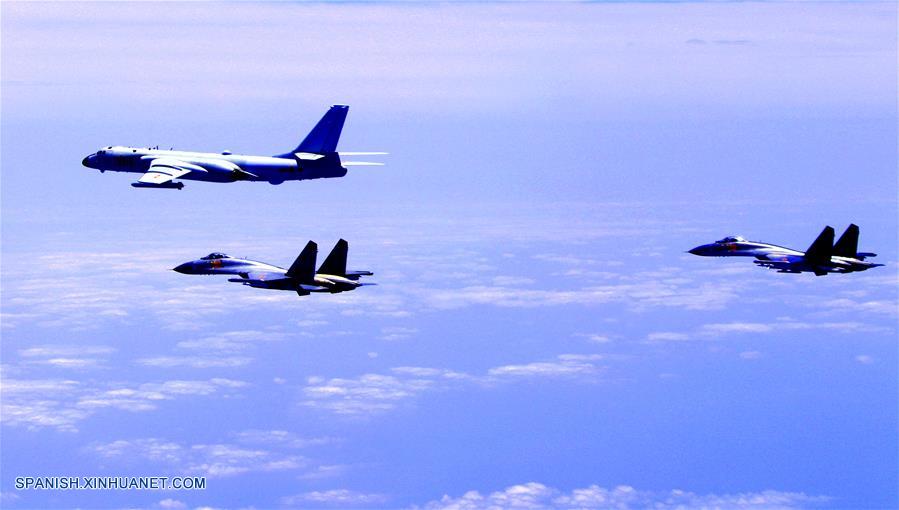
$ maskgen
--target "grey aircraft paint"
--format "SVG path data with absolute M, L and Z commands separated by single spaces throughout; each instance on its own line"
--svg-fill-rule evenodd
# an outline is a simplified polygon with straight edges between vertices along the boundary
M 347 174 L 347 166 L 378 165 L 382 163 L 346 161 L 341 161 L 341 155 L 372 155 L 387 154 L 382 152 L 337 152 L 336 148 L 349 108 L 345 105 L 333 105 L 307 136 L 293 151 L 272 156 L 238 155 L 227 151 L 220 153 L 209 153 L 115 146 L 108 146 L 84 158 L 82 164 L 86 167 L 106 171 L 138 173 L 143 174 L 132 186 L 142 188 L 182 189 L 184 184 L 174 179 L 224 183 L 243 181 L 263 181 L 278 185 L 285 181 L 343 177 Z
M 863 271 L 883 265 L 864 260 L 877 255 L 869 252 L 857 252 L 859 229 L 856 225 L 851 224 L 837 242 L 834 244 L 834 229 L 828 225 L 805 252 L 770 244 L 746 240 L 738 236 L 727 237 L 713 243 L 702 245 L 688 251 L 692 254 L 702 256 L 714 256 L 723 257 L 738 256 L 755 257 L 754 264 L 776 270 L 782 273 L 793 273 L 812 272 L 819 276 L 831 273 L 846 273 Z

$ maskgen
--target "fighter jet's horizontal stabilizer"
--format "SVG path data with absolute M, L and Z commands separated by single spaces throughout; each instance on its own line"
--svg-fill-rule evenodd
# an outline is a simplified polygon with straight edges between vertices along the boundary
M 252 287 L 281 290 L 292 290 L 303 296 L 315 292 L 335 293 L 353 290 L 358 287 L 366 285 L 375 285 L 371 283 L 362 283 L 358 281 L 362 276 L 372 276 L 373 272 L 361 270 L 346 271 L 346 264 L 349 244 L 342 238 L 331 251 L 320 268 L 316 271 L 317 244 L 310 240 L 288 270 L 279 267 L 251 260 L 233 258 L 221 253 L 212 253 L 200 259 L 179 265 L 173 270 L 186 274 L 222 274 L 239 276 L 228 280 Z
M 835 230 L 829 226 L 825 227 L 808 249 L 804 252 L 765 243 L 750 241 L 734 236 L 725 238 L 714 243 L 696 247 L 688 252 L 696 255 L 707 256 L 751 256 L 756 258 L 755 264 L 785 273 L 794 273 L 811 272 L 820 277 L 829 273 L 845 273 L 862 271 L 883 265 L 866 262 L 865 258 L 877 255 L 869 252 L 857 252 L 859 228 L 852 223 L 834 244 Z
M 330 108 L 298 146 L 290 152 L 271 156 L 237 155 L 227 151 L 219 153 L 208 153 L 115 146 L 106 147 L 84 158 L 82 165 L 104 171 L 129 172 L 143 174 L 133 186 L 138 188 L 181 189 L 184 185 L 174 180 L 179 179 L 224 183 L 240 181 L 263 181 L 278 185 L 285 181 L 343 177 L 350 166 L 383 166 L 381 162 L 353 161 L 341 162 L 341 156 L 386 155 L 386 152 L 337 152 L 337 145 L 345 122 L 349 107 L 345 105 L 335 105 Z

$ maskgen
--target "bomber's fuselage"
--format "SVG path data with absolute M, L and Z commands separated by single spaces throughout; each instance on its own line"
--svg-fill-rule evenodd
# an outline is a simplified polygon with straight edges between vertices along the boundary
M 114 146 L 101 149 L 83 159 L 82 164 L 87 167 L 105 171 L 144 173 L 148 171 L 154 160 L 171 160 L 197 167 L 195 170 L 183 175 L 181 179 L 214 182 L 232 182 L 240 180 L 264 181 L 276 184 L 289 180 L 301 180 L 345 176 L 346 171 L 336 153 L 321 155 L 313 159 L 301 159 L 302 155 L 290 154 L 275 156 L 260 156 L 223 153 L 208 153 Z

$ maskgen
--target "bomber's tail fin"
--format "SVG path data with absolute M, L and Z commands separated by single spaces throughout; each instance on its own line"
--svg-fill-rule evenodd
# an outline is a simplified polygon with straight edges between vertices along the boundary
M 317 244 L 310 240 L 297 258 L 287 271 L 286 276 L 297 279 L 302 283 L 308 283 L 314 281 L 317 252 Z
M 829 262 L 833 253 L 833 245 L 835 234 L 834 228 L 826 226 L 805 253 L 805 259 L 812 264 Z
M 337 144 L 348 112 L 349 106 L 345 105 L 334 105 L 329 109 L 311 131 L 293 152 L 294 153 L 324 154 L 336 152 Z
M 845 257 L 856 258 L 858 254 L 858 249 L 859 227 L 854 224 L 850 224 L 850 225 L 833 246 L 833 255 Z
M 348 251 L 348 243 L 344 239 L 340 239 L 319 268 L 318 273 L 339 276 L 345 276 Z

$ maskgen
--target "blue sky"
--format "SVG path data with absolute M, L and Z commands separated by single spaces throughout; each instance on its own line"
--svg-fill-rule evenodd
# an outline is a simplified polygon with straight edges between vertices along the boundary
M 888 508 L 897 505 L 897 306 L 896 5 L 889 3 L 477 4 L 5 4 L 2 13 L 2 440 L 0 489 L 3 508 L 834 508 Z M 273 155 L 295 146 L 331 103 L 351 104 L 341 150 L 388 150 L 386 168 L 354 168 L 344 179 L 269 185 L 188 183 L 181 192 L 135 190 L 128 175 L 98 173 L 80 166 L 81 157 L 109 143 Z M 341 236 L 350 241 L 350 267 L 374 270 L 378 286 L 338 295 L 305 297 L 233 286 L 222 279 L 179 275 L 169 268 L 213 250 L 288 265 L 309 238 L 326 249 Z M 784 275 L 758 269 L 746 260 L 702 259 L 684 251 L 732 233 L 804 250 L 826 223 L 841 231 L 851 222 L 861 225 L 861 249 L 877 252 L 885 267 L 854 275 Z M 39 492 L 14 490 L 16 475 L 207 475 L 205 492 Z

